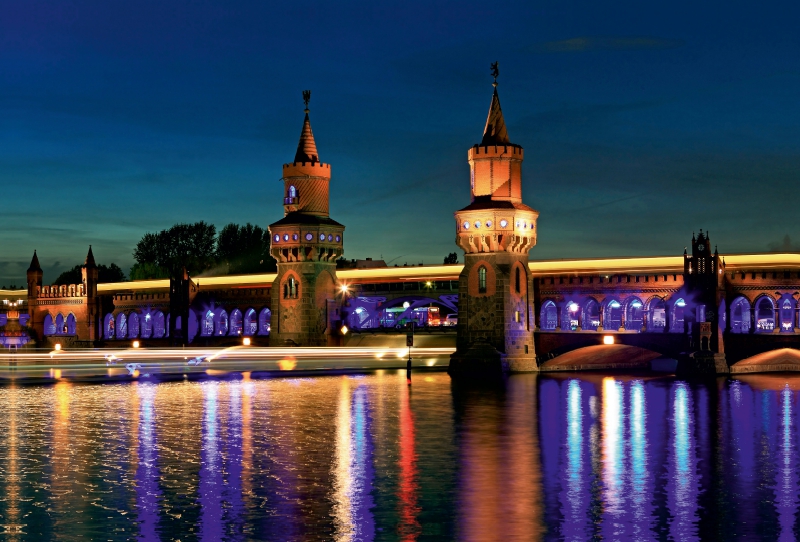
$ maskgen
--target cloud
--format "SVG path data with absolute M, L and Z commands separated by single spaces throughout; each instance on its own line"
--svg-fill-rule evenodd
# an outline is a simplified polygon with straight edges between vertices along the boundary
M 772 242 L 768 244 L 768 250 L 771 252 L 800 252 L 800 244 L 796 243 L 792 243 L 790 236 L 786 234 L 781 242 Z
M 686 43 L 680 40 L 650 37 L 576 37 L 570 39 L 546 42 L 534 45 L 531 49 L 538 53 L 558 53 L 565 52 L 570 53 L 577 52 L 600 51 L 657 50 L 680 48 Z

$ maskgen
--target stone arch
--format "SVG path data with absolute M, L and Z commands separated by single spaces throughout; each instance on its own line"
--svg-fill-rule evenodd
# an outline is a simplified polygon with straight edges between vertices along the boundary
M 205 337 L 211 336 L 214 334 L 215 322 L 214 320 L 215 316 L 214 312 L 210 310 L 206 310 L 203 314 L 200 324 L 200 336 Z
M 76 335 L 76 318 L 73 313 L 69 313 L 65 321 L 65 325 L 67 335 Z
M 245 312 L 243 318 L 243 327 L 242 331 L 243 335 L 248 336 L 252 336 L 258 334 L 258 316 L 254 308 L 250 307 Z
M 128 338 L 137 338 L 140 333 L 140 318 L 139 314 L 135 312 L 131 312 L 128 317 Z
M 243 318 L 242 313 L 237 307 L 230 313 L 229 324 L 229 334 L 234 336 L 243 335 Z
M 775 328 L 775 299 L 771 296 L 767 294 L 763 294 L 756 297 L 754 304 L 755 328 L 755 333 L 771 333 Z
M 625 310 L 624 329 L 628 331 L 633 331 L 640 332 L 644 325 L 645 313 L 644 304 L 638 296 L 633 295 L 626 298 L 624 304 Z
M 140 322 L 140 337 L 144 339 L 148 339 L 152 337 L 153 327 L 152 315 L 149 311 L 144 312 Z
M 104 322 L 103 327 L 104 331 L 104 335 L 103 335 L 105 339 L 114 339 L 115 329 L 115 321 L 114 317 L 112 313 L 108 313 L 104 318 Z
M 580 327 L 581 305 L 578 298 L 568 298 L 563 304 L 561 308 L 561 330 L 566 331 L 575 331 Z
M 227 311 L 221 309 L 216 312 L 215 319 L 215 336 L 224 336 L 228 334 L 229 328 L 229 321 Z
M 556 304 L 552 299 L 548 299 L 544 301 L 543 300 L 540 311 L 540 329 L 546 331 L 553 331 L 557 329 L 558 319 L 558 309 Z
M 730 306 L 730 331 L 733 333 L 749 333 L 751 328 L 751 314 L 752 308 L 749 300 L 745 296 L 741 295 L 733 300 Z
M 789 294 L 784 294 L 779 298 L 777 303 L 778 311 L 779 326 L 780 332 L 787 333 L 794 332 L 795 322 L 796 300 Z
M 487 260 L 479 260 L 470 268 L 468 279 L 468 292 L 470 296 L 477 297 L 487 297 L 496 294 L 496 274 L 492 265 Z M 481 269 L 485 269 L 485 291 L 481 291 L 481 282 L 480 277 L 481 273 Z
M 585 298 L 582 309 L 582 320 L 581 329 L 585 330 L 596 331 L 600 324 L 600 303 L 592 296 Z
M 665 332 L 667 319 L 666 312 L 667 305 L 665 299 L 659 296 L 655 295 L 649 298 L 645 303 L 647 330 L 649 332 Z
M 191 342 L 197 335 L 200 329 L 200 325 L 197 313 L 193 309 L 189 308 L 188 322 L 186 322 L 186 331 L 185 331 L 188 342 Z M 180 321 L 180 315 L 175 323 L 183 325 Z
M 59 313 L 55 319 L 55 334 L 60 335 L 66 334 L 65 324 L 63 315 Z
M 670 324 L 669 332 L 676 333 L 683 333 L 685 330 L 685 322 L 686 312 L 688 308 L 688 305 L 683 297 L 678 297 L 668 305 L 670 309 L 668 317 Z
M 127 329 L 127 318 L 124 312 L 120 312 L 117 316 L 116 321 L 116 339 L 125 339 L 127 336 L 128 327 Z
M 44 331 L 44 335 L 47 336 L 56 334 L 56 327 L 52 317 L 49 313 L 45 315 L 43 326 Z
M 623 311 L 623 305 L 616 296 L 611 296 L 604 298 L 602 305 L 603 315 L 603 324 L 604 330 L 611 331 L 615 331 L 622 327 Z
M 152 337 L 158 339 L 162 338 L 166 335 L 167 327 L 165 324 L 165 317 L 162 311 L 156 311 L 152 317 Z
M 259 312 L 258 319 L 258 335 L 266 336 L 270 335 L 271 327 L 271 310 L 268 308 L 264 308 Z
M 293 270 L 287 270 L 281 278 L 280 289 L 279 291 L 282 299 L 287 300 L 292 300 L 299 299 L 301 295 L 301 281 L 299 275 Z

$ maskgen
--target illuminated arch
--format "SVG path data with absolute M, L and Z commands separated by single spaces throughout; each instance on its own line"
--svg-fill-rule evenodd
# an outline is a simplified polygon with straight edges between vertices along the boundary
M 66 330 L 67 334 L 72 335 L 76 335 L 76 319 L 73 313 L 70 313 L 67 317 L 65 323 Z
M 664 299 L 655 295 L 646 304 L 648 318 L 647 319 L 647 330 L 650 332 L 664 332 L 666 328 L 666 303 Z
M 678 297 L 671 305 L 671 309 L 669 317 L 670 319 L 670 327 L 669 331 L 672 333 L 682 333 L 685 331 L 684 327 L 685 323 L 685 316 L 687 308 L 687 304 L 684 298 Z
M 55 323 L 55 334 L 60 335 L 66 334 L 66 330 L 64 321 L 64 317 L 60 313 L 56 316 Z
M 546 300 L 542 304 L 540 311 L 540 329 L 549 331 L 556 330 L 558 322 L 558 310 L 554 301 L 550 300 Z
M 764 295 L 757 297 L 754 304 L 755 322 L 755 333 L 771 333 L 775 328 L 775 300 L 770 296 Z
M 780 331 L 785 333 L 789 332 L 790 333 L 794 331 L 795 323 L 795 313 L 796 303 L 793 297 L 792 297 L 787 294 L 781 297 L 778 302 L 779 319 Z
M 243 319 L 241 311 L 237 308 L 232 311 L 230 316 L 229 323 L 229 334 L 235 336 L 243 334 Z
M 136 338 L 139 336 L 140 328 L 140 319 L 139 315 L 135 312 L 131 312 L 128 318 L 128 338 Z
M 243 330 L 242 328 L 243 335 L 248 336 L 256 335 L 258 331 L 258 321 L 256 311 L 252 308 L 248 308 L 245 312 L 243 319 Z
M 625 330 L 638 332 L 642 329 L 644 321 L 644 303 L 636 296 L 630 296 L 625 301 Z
M 162 311 L 156 311 L 152 317 L 152 337 L 159 339 L 164 337 L 166 333 L 165 317 Z
M 201 321 L 200 326 L 200 336 L 206 337 L 214 335 L 214 318 L 215 314 L 211 310 L 207 310 L 204 314 Z
M 604 300 L 603 305 L 603 315 L 604 313 L 603 323 L 604 329 L 610 331 L 616 331 L 622 326 L 623 306 L 621 302 L 615 297 L 609 297 Z
M 563 304 L 562 308 L 561 329 L 564 331 L 577 330 L 580 324 L 581 308 L 581 304 L 575 299 L 569 299 Z
M 105 315 L 103 328 L 104 330 L 104 339 L 113 339 L 114 337 L 115 320 L 114 319 L 113 314 L 110 313 Z
M 584 302 L 582 310 L 582 322 L 581 326 L 583 330 L 595 331 L 599 327 L 600 321 L 600 305 L 596 299 L 589 297 Z
M 44 335 L 47 336 L 56 334 L 56 327 L 52 317 L 50 314 L 47 314 L 44 319 Z
M 140 333 L 141 338 L 146 339 L 151 338 L 153 330 L 153 325 L 152 316 L 149 311 L 144 314 L 141 320 Z
M 219 336 L 223 336 L 228 334 L 229 328 L 229 324 L 227 311 L 223 310 L 219 310 L 216 319 L 215 331 L 215 335 Z
M 495 294 L 496 286 L 495 272 L 490 263 L 484 260 L 480 260 L 473 265 L 469 272 L 468 285 L 468 291 L 471 296 L 490 296 Z
M 270 335 L 271 325 L 271 312 L 269 308 L 265 308 L 260 311 L 258 319 L 258 335 L 262 335 L 266 336 Z
M 739 296 L 732 301 L 730 308 L 730 331 L 733 333 L 749 333 L 751 328 L 751 306 L 749 300 L 743 296 Z
M 125 339 L 127 336 L 127 318 L 125 314 L 121 312 L 117 315 L 116 326 L 116 339 Z

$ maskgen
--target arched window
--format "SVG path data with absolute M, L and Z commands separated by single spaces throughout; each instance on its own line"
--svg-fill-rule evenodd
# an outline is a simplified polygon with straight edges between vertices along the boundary
M 116 335 L 117 339 L 125 339 L 127 336 L 127 319 L 125 313 L 120 313 L 117 315 L 116 328 Z
M 631 331 L 641 331 L 643 324 L 643 303 L 636 297 L 628 299 L 626 310 L 625 329 Z
M 793 299 L 784 298 L 780 304 L 780 319 L 781 325 L 780 332 L 792 332 L 794 327 L 794 306 Z
M 293 299 L 298 297 L 298 284 L 297 280 L 293 277 L 289 277 L 284 284 L 284 299 Z
M 593 299 L 589 299 L 586 303 L 584 309 L 584 313 L 582 327 L 583 330 L 595 330 L 598 328 L 600 321 L 600 311 L 598 302 Z
M 61 335 L 66 333 L 67 331 L 63 316 L 60 314 L 58 314 L 55 321 L 55 334 Z
M 650 316 L 647 327 L 648 331 L 653 332 L 663 332 L 666 327 L 666 305 L 663 299 L 659 298 L 653 298 L 649 304 L 649 316 Z
M 673 305 L 672 310 L 672 315 L 671 319 L 670 332 L 675 333 L 684 333 L 684 327 L 686 304 L 685 300 L 682 298 L 678 298 Z
M 56 327 L 50 314 L 47 314 L 44 319 L 44 335 L 48 336 L 56 334 Z
M 76 335 L 76 319 L 74 314 L 70 313 L 66 319 L 65 325 L 66 329 L 66 333 L 70 335 Z
M 515 290 L 517 294 L 521 293 L 521 275 L 520 268 L 516 266 L 515 271 Z
M 149 312 L 145 314 L 141 322 L 141 338 L 146 339 L 152 337 L 152 330 L 153 326 L 152 317 Z
M 230 318 L 230 335 L 242 335 L 243 330 L 242 319 L 242 313 L 238 308 L 232 311 Z
M 557 326 L 558 317 L 556 304 L 552 301 L 548 300 L 543 303 L 540 316 L 540 328 L 543 330 L 555 330 Z
M 115 322 L 114 318 L 112 314 L 107 314 L 104 319 L 104 337 L 107 339 L 114 339 Z
M 135 338 L 139 336 L 140 326 L 140 319 L 138 313 L 132 312 L 128 318 L 128 338 Z
M 486 267 L 480 266 L 478 270 L 478 293 L 486 293 L 487 289 L 487 282 L 486 278 L 487 276 L 487 272 Z
M 749 301 L 744 297 L 740 296 L 731 303 L 730 314 L 731 312 L 731 333 L 749 333 L 751 320 L 751 311 Z
M 271 318 L 271 312 L 269 308 L 265 308 L 259 313 L 258 322 L 258 335 L 270 335 L 271 326 L 270 322 Z
M 152 317 L 152 338 L 163 338 L 166 332 L 165 319 L 164 314 L 158 310 Z
M 228 316 L 226 311 L 221 310 L 218 316 L 216 328 L 216 335 L 228 335 Z
M 204 315 L 201 327 L 200 336 L 209 336 L 213 335 L 214 331 L 214 313 L 208 310 Z
M 258 330 L 258 326 L 257 317 L 256 313 L 254 309 L 250 308 L 245 313 L 244 317 L 243 334 L 247 336 L 251 336 L 256 334 Z
M 563 307 L 562 318 L 562 325 L 561 329 L 565 331 L 576 331 L 579 326 L 580 306 L 576 301 L 572 300 L 566 302 Z
M 775 314 L 773 302 L 771 298 L 764 296 L 758 300 L 756 307 L 756 332 L 772 332 L 775 328 Z
M 290 185 L 287 191 L 287 195 L 284 202 L 285 205 L 294 204 L 298 203 L 298 191 L 294 185 Z
M 610 331 L 616 331 L 622 326 L 622 311 L 623 311 L 621 303 L 617 299 L 612 299 L 607 303 L 605 312 L 604 325 L 604 329 Z

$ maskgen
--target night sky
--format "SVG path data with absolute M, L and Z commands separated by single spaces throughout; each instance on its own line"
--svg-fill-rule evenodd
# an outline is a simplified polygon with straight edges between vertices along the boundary
M 456 249 L 453 212 L 469 203 L 468 147 L 480 141 L 491 96 L 490 62 L 500 60 L 499 92 L 511 140 L 525 148 L 523 198 L 540 213 L 538 244 L 530 258 L 681 254 L 695 230 L 707 229 L 722 253 L 800 248 L 800 40 L 798 3 L 690 2 L 366 2 L 280 2 L 71 1 L 1 0 L 0 9 L 0 284 L 23 284 L 33 250 L 37 248 L 47 283 L 83 259 L 90 243 L 98 262 L 130 268 L 133 248 L 142 235 L 184 221 L 255 223 L 264 227 L 282 217 L 281 165 L 293 159 L 303 119 L 302 89 L 312 89 L 311 120 L 321 160 L 332 165 L 331 217 L 346 225 L 346 258 L 382 257 L 393 263 L 436 264 Z

